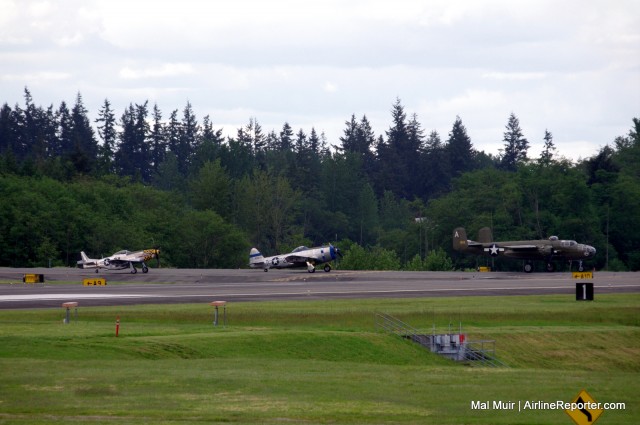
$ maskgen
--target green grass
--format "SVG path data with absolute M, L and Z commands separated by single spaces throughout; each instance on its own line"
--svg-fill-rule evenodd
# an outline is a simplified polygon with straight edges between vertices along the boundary
M 485 297 L 349 300 L 297 302 L 228 303 L 228 327 L 212 327 L 213 308 L 207 304 L 79 308 L 78 321 L 64 326 L 62 309 L 0 311 L 0 424 L 47 424 L 80 423 L 103 424 L 213 424 L 217 423 L 392 424 L 572 424 L 571 420 L 562 410 L 525 411 L 471 410 L 471 400 L 536 401 L 570 401 L 584 388 L 599 402 L 626 402 L 626 410 L 606 411 L 597 424 L 640 423 L 640 294 L 626 295 L 598 295 L 596 302 L 577 302 L 566 296 Z M 469 339 L 495 339 L 498 357 L 511 367 L 496 369 L 459 364 L 440 358 L 412 343 L 374 330 L 374 311 L 386 312 L 430 333 L 435 322 L 439 333 L 462 326 Z M 120 316 L 120 337 L 115 337 L 115 317 Z

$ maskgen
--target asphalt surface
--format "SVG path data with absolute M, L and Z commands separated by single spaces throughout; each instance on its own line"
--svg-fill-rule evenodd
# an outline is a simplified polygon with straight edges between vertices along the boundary
M 211 302 L 217 300 L 234 301 L 313 300 L 344 299 L 351 298 L 473 296 L 562 294 L 575 297 L 577 282 L 594 282 L 594 295 L 609 293 L 640 293 L 640 273 L 596 272 L 592 280 L 575 280 L 570 273 L 534 273 L 530 274 L 497 272 L 484 273 L 456 272 L 391 272 L 331 270 L 328 274 L 320 270 L 311 275 L 305 269 L 273 270 L 266 272 L 258 269 L 248 270 L 152 269 L 147 273 L 131 274 L 127 271 L 101 271 L 97 274 L 92 270 L 69 268 L 16 269 L 0 268 L 0 309 L 41 308 L 60 307 L 63 302 L 75 301 L 84 306 Z M 27 284 L 22 282 L 25 273 L 44 274 L 45 283 Z M 83 279 L 106 278 L 107 286 L 83 286 Z

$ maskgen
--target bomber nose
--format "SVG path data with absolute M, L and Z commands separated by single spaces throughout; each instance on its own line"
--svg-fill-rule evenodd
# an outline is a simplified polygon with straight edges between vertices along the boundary
M 596 250 L 593 246 L 585 245 L 585 256 L 586 256 L 590 257 L 595 255 L 596 254 Z

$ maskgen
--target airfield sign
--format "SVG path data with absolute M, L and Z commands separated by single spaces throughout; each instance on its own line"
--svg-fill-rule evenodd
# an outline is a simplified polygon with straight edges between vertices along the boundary
M 87 278 L 83 279 L 83 286 L 106 286 L 107 282 L 105 278 Z

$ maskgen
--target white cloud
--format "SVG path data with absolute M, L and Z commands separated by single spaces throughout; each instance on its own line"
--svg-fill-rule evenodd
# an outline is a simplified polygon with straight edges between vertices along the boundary
M 269 129 L 279 130 L 286 120 L 295 128 L 325 130 L 330 143 L 336 143 L 350 115 L 367 115 L 377 135 L 389 129 L 391 105 L 399 96 L 408 113 L 416 112 L 425 130 L 437 129 L 445 139 L 456 117 L 460 115 L 476 147 L 496 154 L 509 113 L 516 112 L 530 141 L 538 143 L 546 127 L 553 132 L 558 147 L 576 153 L 580 146 L 594 150 L 626 132 L 640 109 L 640 54 L 640 2 L 628 0 L 603 3 L 597 0 L 538 1 L 358 0 L 347 2 L 334 0 L 312 3 L 287 0 L 220 0 L 215 2 L 154 0 L 67 0 L 63 2 L 25 0 L 0 0 L 0 92 L 9 104 L 21 101 L 24 87 L 29 86 L 36 102 L 46 104 L 72 100 L 79 90 L 92 114 L 108 96 L 117 112 L 132 102 L 156 101 L 166 114 L 190 101 L 198 118 L 211 113 L 213 121 L 231 126 L 230 133 L 254 116 Z
M 44 71 L 40 72 L 24 74 L 8 74 L 0 75 L 0 80 L 8 82 L 22 82 L 24 81 L 38 85 L 39 84 L 58 81 L 67 80 L 71 78 L 71 74 L 64 72 Z
M 161 65 L 138 69 L 133 68 L 129 66 L 126 66 L 119 71 L 119 76 L 124 79 L 139 79 L 152 78 L 173 77 L 177 76 L 190 75 L 195 73 L 194 67 L 190 64 L 186 63 L 165 63 Z
M 324 88 L 323 86 L 325 92 L 334 93 L 336 92 L 338 88 L 337 87 L 334 83 L 327 81 L 326 83 L 325 81 Z
M 543 72 L 488 72 L 482 75 L 483 78 L 499 80 L 538 80 L 546 78 L 547 74 Z

